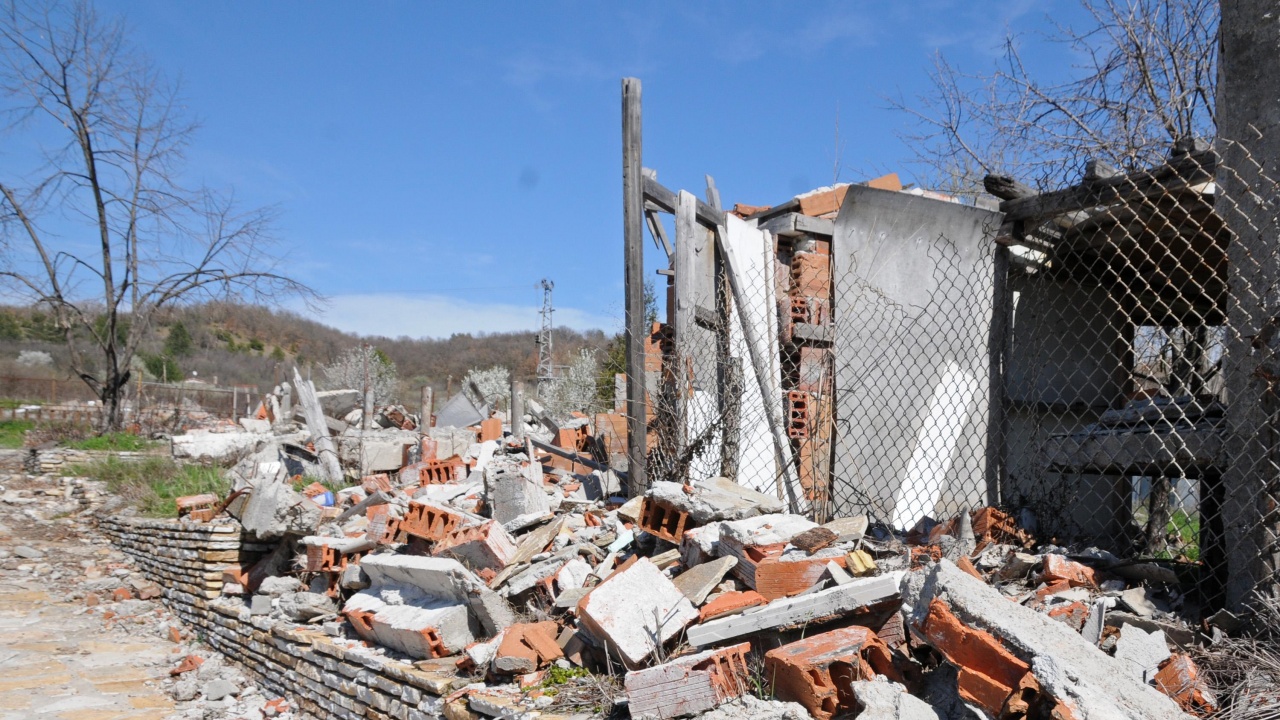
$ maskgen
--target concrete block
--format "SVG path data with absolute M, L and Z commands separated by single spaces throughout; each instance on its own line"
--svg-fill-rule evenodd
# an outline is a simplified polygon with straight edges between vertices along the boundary
M 765 676 L 771 684 L 776 698 L 801 704 L 818 720 L 829 720 L 834 714 L 852 712 L 857 710 L 846 685 L 851 681 L 868 680 L 879 674 L 901 682 L 903 678 L 895 666 L 889 648 L 868 628 L 852 626 L 815 635 L 768 651 L 765 656 Z
M 894 599 L 898 594 L 898 584 L 901 578 L 901 573 L 891 573 L 881 576 L 863 579 L 812 593 L 773 601 L 748 613 L 714 620 L 687 628 L 686 638 L 696 648 L 776 628 L 843 614 L 869 605 Z
M 435 658 L 455 654 L 476 640 L 471 629 L 469 610 L 466 605 L 423 594 L 400 594 L 392 587 L 375 585 L 371 590 L 362 591 L 350 597 L 344 605 L 343 612 L 360 637 L 369 642 L 392 648 L 416 658 Z M 387 598 L 395 600 L 396 604 L 387 603 L 383 598 L 384 593 Z
M 630 713 L 632 720 L 662 720 L 701 713 L 713 708 L 726 700 L 742 695 L 748 687 L 749 675 L 746 656 L 751 650 L 747 642 L 729 647 L 706 651 L 653 667 L 628 673 L 625 678 Z
M 482 629 L 488 634 L 495 634 L 514 621 L 514 614 L 504 600 L 488 588 L 480 578 L 453 559 L 402 555 L 373 555 L 362 558 L 361 565 L 369 574 L 372 585 L 365 593 L 374 593 L 382 585 L 401 590 L 403 597 L 441 598 L 450 603 L 463 605 L 472 613 Z
M 641 558 L 625 569 L 615 573 L 599 585 L 578 604 L 578 615 L 581 623 L 631 668 L 637 667 L 653 653 L 657 646 L 675 637 L 697 617 L 697 612 L 691 603 L 649 559 Z
M 902 585 L 902 594 L 913 624 L 918 628 L 928 614 L 932 600 L 945 593 L 950 610 L 966 626 L 987 632 L 999 639 L 1009 652 L 1028 664 L 1044 692 L 1061 702 L 1073 705 L 1078 718 L 1108 718 L 1140 720 L 1181 720 L 1186 717 L 1174 702 L 1154 689 L 1133 679 L 1124 663 L 1103 653 L 1065 625 L 1006 599 L 996 590 L 960 570 L 951 561 L 943 560 L 925 570 L 906 575 Z
M 485 470 L 485 482 L 493 519 L 501 523 L 506 523 L 523 515 L 535 514 L 544 514 L 550 510 L 549 499 L 541 484 L 517 469 L 494 462 Z

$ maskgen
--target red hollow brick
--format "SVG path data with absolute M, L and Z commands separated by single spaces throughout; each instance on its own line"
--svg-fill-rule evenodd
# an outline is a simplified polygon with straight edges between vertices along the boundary
M 1157 689 L 1177 702 L 1182 709 L 1192 714 L 1204 716 L 1217 710 L 1217 703 L 1195 664 L 1188 655 L 1179 652 L 1162 664 L 1154 679 Z
M 810 637 L 769 651 L 765 657 L 765 673 L 779 699 L 797 702 L 803 706 L 818 720 L 827 720 L 837 713 L 849 712 L 857 708 L 851 686 L 853 681 L 870 679 L 878 673 L 900 682 L 904 679 L 895 665 L 890 649 L 869 629 L 855 626 L 842 628 Z
M 1019 659 L 1006 649 L 1000 641 L 989 633 L 971 628 L 962 623 L 942 600 L 934 599 L 930 604 L 928 614 L 919 630 L 923 638 L 959 669 L 958 684 L 961 698 L 978 705 L 992 717 L 1004 717 L 1005 705 L 1028 706 L 1035 700 L 1038 690 L 1028 664 Z
M 642 501 L 639 523 L 640 527 L 651 534 L 668 541 L 677 544 L 681 543 L 685 531 L 695 526 L 691 521 L 688 513 L 663 500 L 650 497 L 645 497 Z
M 787 428 L 788 436 L 794 439 L 801 439 L 808 438 L 810 434 L 811 414 L 811 397 L 808 393 L 793 390 L 787 392 Z
M 707 603 L 700 609 L 698 621 L 703 622 L 717 618 L 741 612 L 749 608 L 767 604 L 765 598 L 756 591 L 732 591 L 721 594 Z
M 563 652 L 556 641 L 560 629 L 553 620 L 533 623 L 522 623 L 509 626 L 504 632 L 495 656 L 495 665 L 499 671 L 507 673 L 530 673 L 563 656 Z
M 390 478 L 386 473 L 379 473 L 362 478 L 361 487 L 367 495 L 371 495 L 378 491 L 389 492 L 393 489 Z
M 450 533 L 466 524 L 466 517 L 442 505 L 419 501 L 410 501 L 408 510 L 400 524 L 400 530 L 410 535 L 433 541 L 442 540 Z
M 501 440 L 503 431 L 501 418 L 492 417 L 485 420 L 480 423 L 480 434 L 479 438 L 480 442 L 495 441 Z
M 1060 555 L 1052 554 L 1046 554 L 1043 561 L 1043 580 L 1051 584 L 1056 581 L 1067 581 L 1073 587 L 1097 587 L 1095 572 L 1089 567 Z
M 628 673 L 625 680 L 631 716 L 640 720 L 664 719 L 697 714 L 713 708 L 724 701 L 742 695 L 749 686 L 749 672 L 746 656 L 750 649 L 750 643 L 742 643 L 733 646 L 707 651 L 677 659 L 661 665 Z

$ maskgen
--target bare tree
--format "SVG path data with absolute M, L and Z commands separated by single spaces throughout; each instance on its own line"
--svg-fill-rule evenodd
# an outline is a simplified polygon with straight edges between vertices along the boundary
M 1213 136 L 1219 8 L 1217 0 L 1080 0 L 1089 26 L 1083 29 L 1055 23 L 1048 39 L 1064 48 L 1068 56 L 1081 59 L 1067 80 L 1046 83 L 1029 69 L 1015 37 L 1008 38 L 996 67 L 988 73 L 962 72 L 940 54 L 935 59 L 931 92 L 913 100 L 889 99 L 890 106 L 914 117 L 915 127 L 902 135 L 923 168 L 923 179 L 938 189 L 964 193 L 981 192 L 983 175 L 1011 175 L 1044 189 L 1071 181 L 1088 160 L 1100 160 L 1127 172 L 1163 162 L 1172 140 Z
M 0 237 L 7 247 L 0 275 L 15 293 L 50 311 L 66 338 L 72 371 L 90 386 L 102 402 L 102 421 L 106 430 L 119 427 L 122 393 L 130 378 L 130 363 L 160 309 L 177 304 L 216 298 L 262 301 L 293 294 L 312 295 L 305 286 L 279 272 L 268 251 L 273 213 L 266 209 L 240 210 L 232 198 L 206 188 L 183 186 L 178 174 L 197 125 L 185 116 L 178 91 L 128 41 L 123 23 L 102 18 L 86 2 L 32 6 L 9 0 L 0 11 L 0 96 L 9 136 L 24 136 L 21 157 L 32 156 L 31 166 L 20 172 L 9 163 L 0 179 Z

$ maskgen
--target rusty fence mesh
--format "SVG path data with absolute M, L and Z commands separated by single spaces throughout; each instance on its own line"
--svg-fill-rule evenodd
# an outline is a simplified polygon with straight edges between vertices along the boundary
M 666 316 L 645 340 L 649 481 L 725 477 L 788 501 L 792 509 L 820 520 L 863 513 L 886 530 L 905 532 L 987 504 L 1008 512 L 1043 543 L 1165 565 L 1203 608 L 1245 602 L 1255 590 L 1272 588 L 1279 559 L 1277 501 L 1280 496 L 1276 383 L 1280 378 L 1280 223 L 1275 182 L 1243 147 L 1220 141 L 1215 147 L 1179 143 L 1162 165 L 1124 174 L 1092 162 L 1077 185 L 1043 193 L 1020 191 L 976 207 L 930 194 L 847 187 L 831 210 L 804 216 L 793 203 L 740 218 L 730 212 L 718 226 L 695 220 L 693 197 L 683 192 L 672 202 L 675 228 Z

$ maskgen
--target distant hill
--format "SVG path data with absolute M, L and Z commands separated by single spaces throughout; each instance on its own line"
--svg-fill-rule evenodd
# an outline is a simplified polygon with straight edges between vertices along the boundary
M 344 332 L 288 311 L 237 304 L 211 303 L 172 310 L 159 320 L 143 350 L 153 375 L 190 375 L 194 370 L 201 379 L 224 385 L 253 385 L 264 391 L 286 376 L 295 363 L 303 372 L 311 365 L 317 378 L 322 376 L 319 368 L 351 347 L 366 341 L 382 350 L 397 366 L 401 383 L 401 401 L 414 404 L 420 385 L 430 385 L 442 394 L 451 383 L 454 392 L 469 369 L 505 365 L 515 378 L 529 381 L 535 377 L 537 358 L 536 332 L 456 334 L 446 339 L 364 337 Z M 23 377 L 70 377 L 66 348 L 49 315 L 31 308 L 0 306 L 0 375 Z M 566 364 L 584 347 L 599 350 L 602 363 L 612 339 L 597 329 L 581 333 L 567 328 L 556 328 L 553 341 L 555 363 Z M 191 340 L 177 345 L 189 349 L 176 357 L 171 343 L 166 353 L 166 341 L 179 324 Z M 31 362 L 32 351 L 49 353 L 53 360 L 52 367 Z M 25 364 L 17 359 L 26 350 Z

